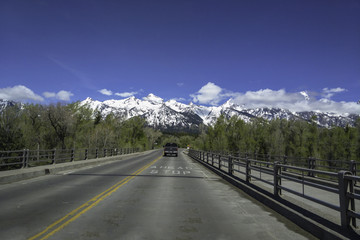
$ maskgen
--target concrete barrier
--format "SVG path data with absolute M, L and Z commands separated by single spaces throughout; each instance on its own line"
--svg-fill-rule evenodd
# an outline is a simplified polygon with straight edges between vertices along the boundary
M 6 184 L 10 183 L 24 180 L 51 174 L 55 174 L 60 172 L 74 169 L 78 169 L 89 166 L 93 165 L 104 164 L 125 159 L 136 156 L 145 154 L 154 150 L 149 150 L 151 151 L 140 152 L 123 155 L 93 159 L 77 161 L 48 165 L 20 169 L 5 171 L 0 171 L 0 184 Z

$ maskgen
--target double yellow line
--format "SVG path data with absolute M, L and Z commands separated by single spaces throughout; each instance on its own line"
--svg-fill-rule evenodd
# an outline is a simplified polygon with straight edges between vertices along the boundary
M 152 165 L 162 157 L 162 156 L 154 160 L 140 169 L 136 171 L 129 176 L 115 184 L 103 192 L 93 198 L 74 210 L 69 213 L 62 218 L 53 223 L 46 228 L 41 232 L 28 239 L 29 240 L 42 240 L 46 239 L 50 237 L 65 227 L 85 213 L 94 207 L 99 203 L 109 196 L 138 175 L 146 169 Z

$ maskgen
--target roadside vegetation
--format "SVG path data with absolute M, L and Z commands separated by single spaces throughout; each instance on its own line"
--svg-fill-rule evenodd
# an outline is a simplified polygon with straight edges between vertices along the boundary
M 94 112 L 86 107 L 82 107 L 77 103 L 65 105 L 59 103 L 55 105 L 24 105 L 22 110 L 17 106 L 7 108 L 0 113 L 0 150 L 17 150 L 25 148 L 30 149 L 51 149 L 56 148 L 60 149 L 99 148 L 138 148 L 144 150 L 153 148 L 162 134 L 161 132 L 145 126 L 145 120 L 136 116 L 126 121 L 113 114 L 103 116 L 98 112 Z
M 247 123 L 235 116 L 230 119 L 220 116 L 214 126 L 208 128 L 206 132 L 204 131 L 198 136 L 193 144 L 195 148 L 208 151 L 254 153 L 276 156 L 284 156 L 304 158 L 311 157 L 329 160 L 360 160 L 360 119 L 358 119 L 355 127 L 348 126 L 344 128 L 340 127 L 326 128 L 319 127 L 314 121 L 308 122 L 299 120 L 295 121 L 279 120 L 268 121 L 261 119 L 255 119 L 251 122 Z
M 101 148 L 139 148 L 143 150 L 161 148 L 166 142 L 174 142 L 183 148 L 190 147 L 198 149 L 211 151 L 268 154 L 273 156 L 308 157 L 331 160 L 360 160 L 360 120 L 358 120 L 355 127 L 346 127 L 320 128 L 314 122 L 279 120 L 268 121 L 261 119 L 255 119 L 248 123 L 236 117 L 227 119 L 223 116 L 219 117 L 215 125 L 210 127 L 201 126 L 197 134 L 162 132 L 146 126 L 146 121 L 138 116 L 127 120 L 113 114 L 102 116 L 100 112 L 94 112 L 88 108 L 79 106 L 79 102 L 65 105 L 59 103 L 54 105 L 37 105 L 31 104 L 20 106 L 9 107 L 0 112 L 0 151 L 27 149 L 77 149 L 86 148 L 90 149 Z

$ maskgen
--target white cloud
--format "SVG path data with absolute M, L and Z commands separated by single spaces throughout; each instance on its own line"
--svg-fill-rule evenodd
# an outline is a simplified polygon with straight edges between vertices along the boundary
M 187 100 L 184 98 L 178 97 L 180 98 L 175 98 L 169 99 L 174 101 L 183 102 Z
M 52 92 L 44 92 L 43 95 L 45 98 L 52 98 L 56 97 L 56 93 Z
M 275 90 L 265 89 L 266 90 L 253 91 L 249 91 L 244 94 L 240 93 L 233 101 L 239 104 L 244 104 L 246 108 L 271 107 L 281 108 L 288 109 L 292 111 L 311 111 L 330 112 L 338 114 L 356 113 L 359 114 L 360 112 L 360 105 L 355 102 L 336 102 L 328 98 L 316 99 L 316 93 L 312 93 L 313 96 L 308 98 L 304 96 L 301 92 L 294 92 L 296 93 L 287 92 L 283 89 L 279 90 Z M 329 93 L 334 93 L 346 91 L 343 89 L 338 89 L 330 89 Z
M 277 90 L 265 89 L 261 89 L 257 91 L 248 91 L 244 94 L 240 93 L 235 94 L 237 95 L 234 100 L 238 102 L 247 106 L 256 107 L 265 107 L 270 105 L 274 107 L 280 107 L 285 105 L 287 106 L 292 104 L 296 102 L 300 102 L 305 100 L 304 96 L 300 93 L 288 93 L 283 89 Z
M 139 93 L 137 92 L 124 92 L 122 93 L 115 93 L 115 95 L 126 98 L 127 97 L 133 96 Z
M 185 84 L 181 82 L 179 83 L 177 83 L 178 88 L 179 87 L 181 87 Z
M 43 95 L 44 97 L 49 98 L 56 98 L 57 100 L 64 101 L 70 101 L 70 98 L 75 95 L 69 91 L 62 90 L 57 93 L 53 92 L 44 92 Z
M 0 91 L 0 99 L 3 99 L 17 101 L 44 101 L 44 99 L 40 96 L 36 94 L 30 89 L 22 85 L 18 85 L 13 87 L 1 88 Z
M 346 91 L 347 91 L 346 89 L 338 87 L 339 88 L 331 88 L 333 89 L 325 88 L 323 89 L 322 96 L 326 99 L 330 99 L 334 94 L 339 93 Z
M 223 91 L 222 88 L 211 82 L 208 82 L 207 84 L 200 89 L 197 93 L 190 95 L 195 103 L 205 104 L 216 105 L 221 101 L 223 97 L 220 93 Z
M 317 93 L 308 91 L 297 92 L 288 92 L 284 89 L 277 90 L 267 89 L 261 89 L 257 91 L 248 91 L 244 93 L 238 92 L 232 92 L 218 86 L 213 83 L 209 82 L 196 93 L 189 96 L 193 97 L 193 101 L 202 104 L 220 105 L 219 103 L 229 98 L 233 98 L 233 102 L 246 108 L 259 108 L 263 107 L 276 108 L 281 108 L 296 112 L 305 111 L 310 111 L 331 112 L 337 114 L 360 113 L 360 105 L 355 102 L 344 102 L 346 101 L 337 102 L 330 99 L 334 94 L 343 92 L 348 90 L 341 88 L 324 88 L 321 93 Z M 318 99 L 320 95 L 322 98 Z
M 70 101 L 71 96 L 74 96 L 74 94 L 70 93 L 72 92 L 61 90 L 63 91 L 59 91 L 57 94 L 57 98 L 60 100 L 65 101 Z
M 113 94 L 111 90 L 106 89 L 102 89 L 97 92 L 99 92 L 104 95 L 111 96 Z

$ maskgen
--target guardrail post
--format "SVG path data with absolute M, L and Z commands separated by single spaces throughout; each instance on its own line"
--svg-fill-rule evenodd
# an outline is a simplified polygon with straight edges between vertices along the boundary
M 107 155 L 107 151 L 106 147 L 103 151 L 103 157 L 106 157 Z
M 229 156 L 228 161 L 228 166 L 229 174 L 232 175 L 233 175 L 233 160 L 232 156 Z
M 283 165 L 287 165 L 288 163 L 288 158 L 285 154 L 283 157 Z M 285 171 L 287 171 L 287 168 L 285 167 L 282 169 Z
M 29 155 L 29 149 L 25 149 L 24 148 L 23 153 L 22 168 L 26 168 L 28 167 Z
M 278 187 L 281 186 L 281 167 L 279 166 L 279 162 L 275 162 L 274 165 L 274 193 L 275 197 L 279 197 L 277 196 L 281 195 L 281 188 Z
M 88 149 L 85 149 L 85 155 L 84 160 L 87 160 L 88 158 Z
M 250 166 L 251 168 L 251 163 L 248 157 L 248 155 L 247 153 L 245 157 L 246 163 L 246 182 L 250 182 L 251 180 L 251 170 Z
M 315 163 L 315 158 L 311 157 L 309 157 L 308 160 L 308 169 L 310 170 L 314 170 L 316 166 Z M 309 171 L 308 174 L 308 176 L 313 177 L 315 176 L 313 172 Z
M 356 165 L 356 161 L 352 160 L 351 159 L 350 164 L 349 169 L 350 167 L 349 171 L 353 174 L 352 175 L 356 176 L 356 172 L 357 166 Z
M 349 169 L 353 176 L 356 176 L 357 166 L 356 161 L 352 160 L 351 159 Z M 357 183 L 358 182 L 354 181 L 354 185 L 357 185 Z
M 96 148 L 95 154 L 95 158 L 98 158 L 98 149 Z
M 70 161 L 73 162 L 74 160 L 74 149 L 71 149 L 71 157 Z
M 56 164 L 56 149 L 53 149 L 52 152 L 52 164 Z
M 211 156 L 211 165 L 214 166 L 214 153 L 212 151 Z
M 221 169 L 221 156 L 219 153 L 218 158 L 218 167 L 220 171 Z
M 351 227 L 351 225 L 356 228 L 356 220 L 355 218 L 348 215 L 349 207 L 351 211 L 355 211 L 355 207 L 354 198 L 349 198 L 348 193 L 349 191 L 352 195 L 354 192 L 353 181 L 345 178 L 346 175 L 351 176 L 351 172 L 345 171 L 340 171 L 338 174 L 339 197 L 340 202 L 340 206 L 341 224 L 342 228 L 347 229 Z

